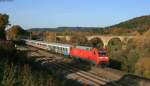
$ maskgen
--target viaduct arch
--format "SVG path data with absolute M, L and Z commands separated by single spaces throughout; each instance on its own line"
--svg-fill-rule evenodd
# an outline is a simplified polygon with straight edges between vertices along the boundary
M 105 47 L 106 47 L 111 39 L 117 38 L 120 39 L 121 42 L 126 43 L 127 43 L 129 39 L 135 38 L 137 36 L 108 36 L 100 35 L 97 35 L 93 36 L 87 36 L 85 37 L 89 40 L 95 39 L 93 38 L 98 38 L 102 40 L 104 48 Z M 60 38 L 64 38 L 68 41 L 72 38 L 69 36 L 56 36 Z

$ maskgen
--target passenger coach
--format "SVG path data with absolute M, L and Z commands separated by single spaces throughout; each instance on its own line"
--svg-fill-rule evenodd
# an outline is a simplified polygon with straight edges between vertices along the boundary
M 76 58 L 88 61 L 93 64 L 97 64 L 95 65 L 102 64 L 108 64 L 109 62 L 109 57 L 107 56 L 106 49 L 99 49 L 91 47 L 81 46 L 73 46 L 68 44 L 54 43 L 48 43 L 40 41 L 30 40 L 24 40 L 26 44 L 31 46 L 35 47 L 49 51 L 60 54 L 62 54 L 66 57 L 69 57 Z

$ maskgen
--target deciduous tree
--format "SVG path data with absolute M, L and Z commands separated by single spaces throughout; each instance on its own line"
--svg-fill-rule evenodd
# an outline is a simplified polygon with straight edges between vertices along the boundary
M 7 26 L 8 24 L 9 26 L 9 16 L 6 14 L 1 14 L 0 12 L 0 39 L 5 40 L 6 39 L 5 34 L 5 29 Z
M 23 38 L 28 34 L 27 31 L 23 30 L 23 28 L 22 27 L 18 25 L 16 25 L 12 26 L 9 30 L 8 28 L 7 34 L 9 39 L 13 40 L 17 40 L 18 39 Z
M 99 38 L 94 38 L 89 41 L 89 45 L 96 48 L 103 48 L 103 44 L 104 46 L 103 41 Z
M 140 59 L 139 59 L 135 66 L 136 70 L 135 72 L 136 74 L 144 76 L 150 78 L 150 64 L 149 60 L 150 62 L 150 57 L 144 57 Z
M 54 32 L 44 32 L 43 35 L 43 40 L 47 42 L 56 42 L 56 33 Z
M 85 35 L 81 32 L 82 33 L 78 32 L 74 32 L 71 37 L 70 42 L 71 44 L 78 45 L 86 45 L 86 44 L 88 41 Z

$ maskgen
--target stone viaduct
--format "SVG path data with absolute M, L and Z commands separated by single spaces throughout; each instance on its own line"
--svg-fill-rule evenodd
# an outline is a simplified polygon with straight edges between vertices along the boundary
M 135 36 L 110 36 L 98 35 L 95 35 L 91 36 L 86 36 L 87 39 L 90 40 L 94 38 L 98 38 L 101 39 L 102 43 L 103 41 L 104 46 L 107 46 L 110 40 L 118 38 L 116 39 L 118 39 L 122 42 L 127 43 L 129 39 L 135 38 Z M 69 36 L 56 36 L 59 38 L 64 38 L 68 41 L 72 38 Z

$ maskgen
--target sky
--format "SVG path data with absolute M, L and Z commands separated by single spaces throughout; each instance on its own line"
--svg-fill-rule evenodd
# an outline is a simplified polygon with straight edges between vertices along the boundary
M 49 28 L 66 26 L 79 27 L 77 26 L 86 27 L 104 27 L 116 24 L 120 22 L 125 21 L 132 18 L 145 15 L 150 15 L 150 0 L 0 0 L 0 13 L 7 13 L 10 17 L 9 22 L 10 20 L 10 24 L 15 25 L 19 25 L 23 27 L 24 29 L 35 28 Z

